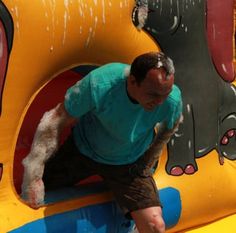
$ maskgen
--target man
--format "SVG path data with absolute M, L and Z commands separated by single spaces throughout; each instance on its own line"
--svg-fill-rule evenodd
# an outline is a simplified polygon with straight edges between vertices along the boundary
M 165 232 L 165 224 L 162 217 L 162 211 L 156 186 L 152 176 L 151 170 L 157 161 L 162 149 L 176 130 L 182 114 L 182 104 L 180 91 L 174 84 L 174 67 L 171 59 L 162 53 L 150 52 L 139 56 L 134 60 L 131 66 L 119 63 L 113 63 L 102 66 L 89 73 L 85 78 L 78 82 L 67 91 L 64 102 L 44 115 L 37 129 L 30 153 L 23 161 L 25 167 L 24 180 L 22 188 L 24 197 L 32 207 L 38 207 L 43 200 L 44 194 L 44 184 L 47 189 L 68 185 L 72 185 L 82 179 L 94 174 L 100 174 L 108 186 L 112 190 L 117 201 L 126 216 L 133 218 L 140 233 L 159 232 Z M 58 149 L 58 143 L 61 131 L 68 123 L 76 120 L 72 133 L 63 145 Z M 154 128 L 159 122 L 160 126 L 156 135 Z

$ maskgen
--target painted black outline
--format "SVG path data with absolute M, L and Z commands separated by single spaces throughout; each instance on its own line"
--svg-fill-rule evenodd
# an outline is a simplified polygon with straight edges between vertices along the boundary
M 3 165 L 4 164 L 0 163 L 0 171 L 1 169 L 0 176 L 0 181 L 1 181 L 3 173 Z

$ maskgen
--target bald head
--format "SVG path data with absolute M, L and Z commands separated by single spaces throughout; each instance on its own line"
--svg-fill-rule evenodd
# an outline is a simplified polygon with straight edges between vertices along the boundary
M 140 83 L 145 79 L 148 72 L 153 69 L 164 69 L 166 72 L 166 78 L 167 78 L 171 75 L 173 75 L 175 71 L 174 66 L 172 60 L 163 53 L 161 52 L 150 52 L 141 55 L 135 58 L 131 65 L 130 74 L 134 76 L 136 79 L 137 83 Z
M 174 75 L 172 74 L 168 75 L 165 69 L 163 68 L 153 68 L 148 71 L 144 80 L 146 79 L 153 87 L 159 95 L 164 95 L 169 94 L 171 90 L 174 83 Z

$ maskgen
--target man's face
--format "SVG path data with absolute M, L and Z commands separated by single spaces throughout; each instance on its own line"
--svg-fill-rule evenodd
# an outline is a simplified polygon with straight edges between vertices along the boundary
M 134 98 L 145 110 L 150 111 L 154 110 L 154 108 L 158 105 L 162 104 L 167 97 L 170 93 L 171 92 L 174 81 L 174 75 L 170 75 L 167 79 L 166 74 L 167 76 L 166 71 L 162 68 L 158 69 L 152 69 L 148 71 L 145 79 L 139 84 L 136 82 L 133 83 Z

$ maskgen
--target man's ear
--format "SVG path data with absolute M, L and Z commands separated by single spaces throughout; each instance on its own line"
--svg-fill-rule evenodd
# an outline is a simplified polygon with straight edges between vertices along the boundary
M 130 84 L 134 85 L 138 83 L 137 82 L 136 79 L 134 75 L 129 75 L 129 80 Z

